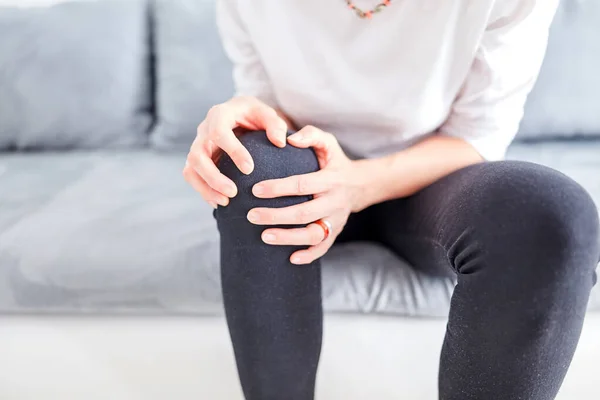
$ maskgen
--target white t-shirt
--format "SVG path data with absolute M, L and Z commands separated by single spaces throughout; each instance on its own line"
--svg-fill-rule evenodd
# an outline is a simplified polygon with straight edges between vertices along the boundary
M 558 0 L 392 0 L 391 5 L 369 19 L 361 19 L 340 0 L 218 0 L 217 20 L 226 52 L 234 63 L 234 79 L 238 94 L 255 96 L 285 112 L 300 127 L 310 124 L 334 134 L 351 157 L 376 157 L 398 151 L 429 135 L 441 133 L 462 138 L 472 144 L 483 157 L 489 160 L 501 159 L 517 131 L 526 98 L 538 74 L 546 48 L 549 26 L 557 8 Z M 356 0 L 355 4 L 364 9 L 373 8 L 380 0 Z

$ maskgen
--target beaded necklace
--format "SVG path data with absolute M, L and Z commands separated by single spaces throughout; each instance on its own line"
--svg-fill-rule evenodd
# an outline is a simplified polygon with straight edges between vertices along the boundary
M 391 0 L 383 0 L 371 10 L 365 11 L 359 8 L 350 0 L 345 0 L 349 9 L 354 10 L 356 14 L 359 18 L 368 19 L 372 18 L 373 14 L 381 12 L 384 8 L 389 6 L 391 4 Z

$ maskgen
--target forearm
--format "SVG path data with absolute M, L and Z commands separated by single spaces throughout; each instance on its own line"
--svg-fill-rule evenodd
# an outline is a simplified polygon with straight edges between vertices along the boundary
M 362 188 L 362 196 L 358 208 L 363 209 L 371 205 L 388 200 L 410 196 L 443 177 L 466 166 L 482 162 L 482 158 L 470 144 L 458 138 L 439 135 L 434 135 L 407 149 L 383 158 L 362 160 L 356 161 L 358 183 Z

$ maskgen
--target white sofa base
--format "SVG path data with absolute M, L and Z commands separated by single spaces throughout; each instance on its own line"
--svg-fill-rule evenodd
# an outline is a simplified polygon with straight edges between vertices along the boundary
M 62 400 L 66 399 L 105 400 L 242 400 L 225 323 L 222 318 L 156 317 L 2 317 L 0 321 L 0 400 Z M 433 400 L 437 398 L 436 382 L 439 352 L 446 321 L 351 315 L 329 315 L 326 320 L 323 355 L 319 375 L 317 400 L 407 399 L 414 400 Z M 589 314 L 578 351 L 558 400 L 593 400 L 598 398 L 598 375 L 600 360 L 600 314 Z

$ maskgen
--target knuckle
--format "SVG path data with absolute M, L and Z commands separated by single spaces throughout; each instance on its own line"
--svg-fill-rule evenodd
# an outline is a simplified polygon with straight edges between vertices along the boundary
M 311 125 L 306 125 L 304 128 L 305 134 L 313 136 L 316 132 L 318 132 L 318 130 L 315 126 Z
M 233 104 L 240 103 L 256 103 L 257 101 L 256 97 L 245 95 L 239 95 L 241 96 L 236 96 L 229 100 L 229 103 Z
M 340 186 L 340 183 L 333 172 L 329 170 L 324 170 L 320 171 L 320 179 L 322 182 L 324 187 L 327 189 L 331 190 L 336 188 Z
M 300 223 L 307 222 L 310 220 L 310 216 L 311 212 L 309 210 L 302 208 L 301 208 L 296 211 L 295 216 L 295 220 Z
M 226 192 L 227 188 L 227 185 L 222 182 L 217 175 L 217 177 L 216 177 L 211 174 L 211 175 L 206 177 L 206 181 L 209 186 L 214 190 L 218 192 Z
M 271 210 L 265 210 L 261 215 L 263 219 L 269 223 L 273 224 L 276 220 L 280 219 L 278 217 L 278 213 L 274 212 L 269 211 Z
M 210 137 L 213 142 L 218 144 L 221 143 L 224 136 L 224 131 L 220 129 L 213 129 L 209 134 Z
M 328 148 L 333 149 L 338 147 L 338 143 L 336 137 L 329 133 L 328 132 L 328 136 L 325 141 L 326 141 Z
M 207 175 L 205 179 L 206 182 L 209 187 L 216 191 L 220 192 L 224 192 L 225 190 L 225 186 L 217 179 L 215 179 L 215 177 L 211 175 Z
M 255 107 L 254 111 L 262 111 L 265 117 L 270 117 L 270 118 L 278 116 L 277 115 L 277 113 L 274 108 L 271 107 L 263 103 L 258 101 L 254 106 Z
M 207 185 L 216 190 L 223 189 L 223 188 L 219 181 L 217 177 L 213 176 L 215 175 L 211 173 L 203 173 L 202 176 Z
M 296 181 L 296 187 L 295 189 L 297 194 L 301 195 L 302 194 L 306 193 L 306 192 L 308 189 L 308 183 L 306 178 L 302 177 L 298 177 Z
M 188 181 L 192 178 L 193 170 L 189 167 L 187 166 L 183 168 L 182 173 L 183 176 L 186 181 Z
M 206 142 L 206 130 L 202 128 L 203 129 L 199 128 L 199 132 L 198 133 L 194 139 L 190 147 L 190 152 L 198 151 L 202 151 Z
M 200 164 L 200 160 L 198 155 L 195 152 L 191 151 L 188 153 L 187 160 L 189 166 L 196 167 Z
M 241 159 L 243 156 L 244 152 L 242 148 L 239 147 L 241 146 L 235 146 L 235 147 L 231 149 L 228 153 L 231 159 L 236 160 Z
M 218 118 L 219 114 L 220 116 L 220 111 L 222 110 L 223 104 L 218 104 L 213 106 L 208 110 L 207 115 L 207 119 L 211 119 Z
M 204 120 L 198 125 L 196 131 L 197 137 L 204 135 L 205 132 L 206 120 Z
M 182 173 L 182 178 L 183 176 L 184 181 L 190 184 L 191 184 L 191 177 L 189 173 L 184 169 Z

